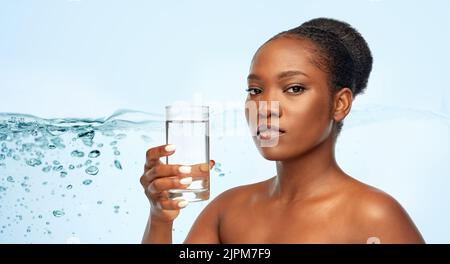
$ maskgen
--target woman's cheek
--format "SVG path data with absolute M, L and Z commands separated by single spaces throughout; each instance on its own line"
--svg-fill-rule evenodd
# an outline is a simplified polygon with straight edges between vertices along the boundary
M 328 106 L 323 102 L 319 100 L 312 100 L 302 105 L 297 105 L 296 110 L 291 112 L 290 117 L 295 118 L 292 122 L 292 127 L 291 125 L 290 130 L 295 133 L 295 137 L 310 146 L 315 144 L 322 139 L 326 131 L 329 124 L 328 120 L 329 116 Z
M 314 128 L 315 128 L 314 134 L 316 138 L 317 143 L 321 142 L 327 138 L 331 132 L 332 124 L 330 115 L 330 111 L 328 102 L 322 101 L 321 101 L 317 103 L 317 107 L 315 107 L 313 113 L 314 111 L 315 120 L 313 121 L 315 124 Z

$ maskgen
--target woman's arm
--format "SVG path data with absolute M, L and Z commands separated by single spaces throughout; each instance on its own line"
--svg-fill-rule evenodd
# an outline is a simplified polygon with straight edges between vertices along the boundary
M 192 226 L 190 231 L 187 236 L 184 242 L 186 244 L 194 244 L 198 243 L 211 244 L 216 244 L 221 243 L 219 230 L 220 224 L 220 213 L 221 203 L 223 199 L 223 193 L 222 193 L 207 205 L 199 215 Z
M 172 232 L 173 222 L 163 222 L 159 221 L 156 219 L 152 219 L 151 214 L 150 214 L 144 233 L 142 240 L 142 243 L 161 244 L 171 244 L 172 242 Z

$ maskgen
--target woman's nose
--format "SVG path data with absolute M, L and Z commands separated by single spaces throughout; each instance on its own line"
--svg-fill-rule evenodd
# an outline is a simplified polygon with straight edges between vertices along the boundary
M 258 104 L 258 116 L 261 118 L 267 118 L 275 116 L 275 117 L 279 117 L 281 112 L 280 109 L 280 105 L 279 101 L 273 100 L 269 101 L 259 101 Z

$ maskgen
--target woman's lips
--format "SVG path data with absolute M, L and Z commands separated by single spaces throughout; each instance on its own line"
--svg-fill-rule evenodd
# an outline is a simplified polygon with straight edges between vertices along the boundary
M 284 130 L 279 128 L 275 126 L 268 127 L 266 126 L 259 126 L 257 130 L 257 137 L 260 139 L 267 140 L 282 136 L 285 132 Z

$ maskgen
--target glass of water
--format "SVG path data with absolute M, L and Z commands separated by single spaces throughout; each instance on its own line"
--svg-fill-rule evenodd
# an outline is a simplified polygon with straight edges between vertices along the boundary
M 209 107 L 205 106 L 180 104 L 181 105 L 174 105 L 166 106 L 166 144 L 174 144 L 176 148 L 175 152 L 171 155 L 166 157 L 166 164 L 194 165 L 205 164 L 209 164 L 210 155 L 209 154 Z M 208 200 L 210 193 L 210 176 L 209 171 L 203 173 L 207 175 L 201 177 L 193 175 L 187 175 L 192 177 L 192 182 L 186 189 L 173 189 L 169 190 L 169 198 L 176 200 L 181 199 L 191 202 Z

